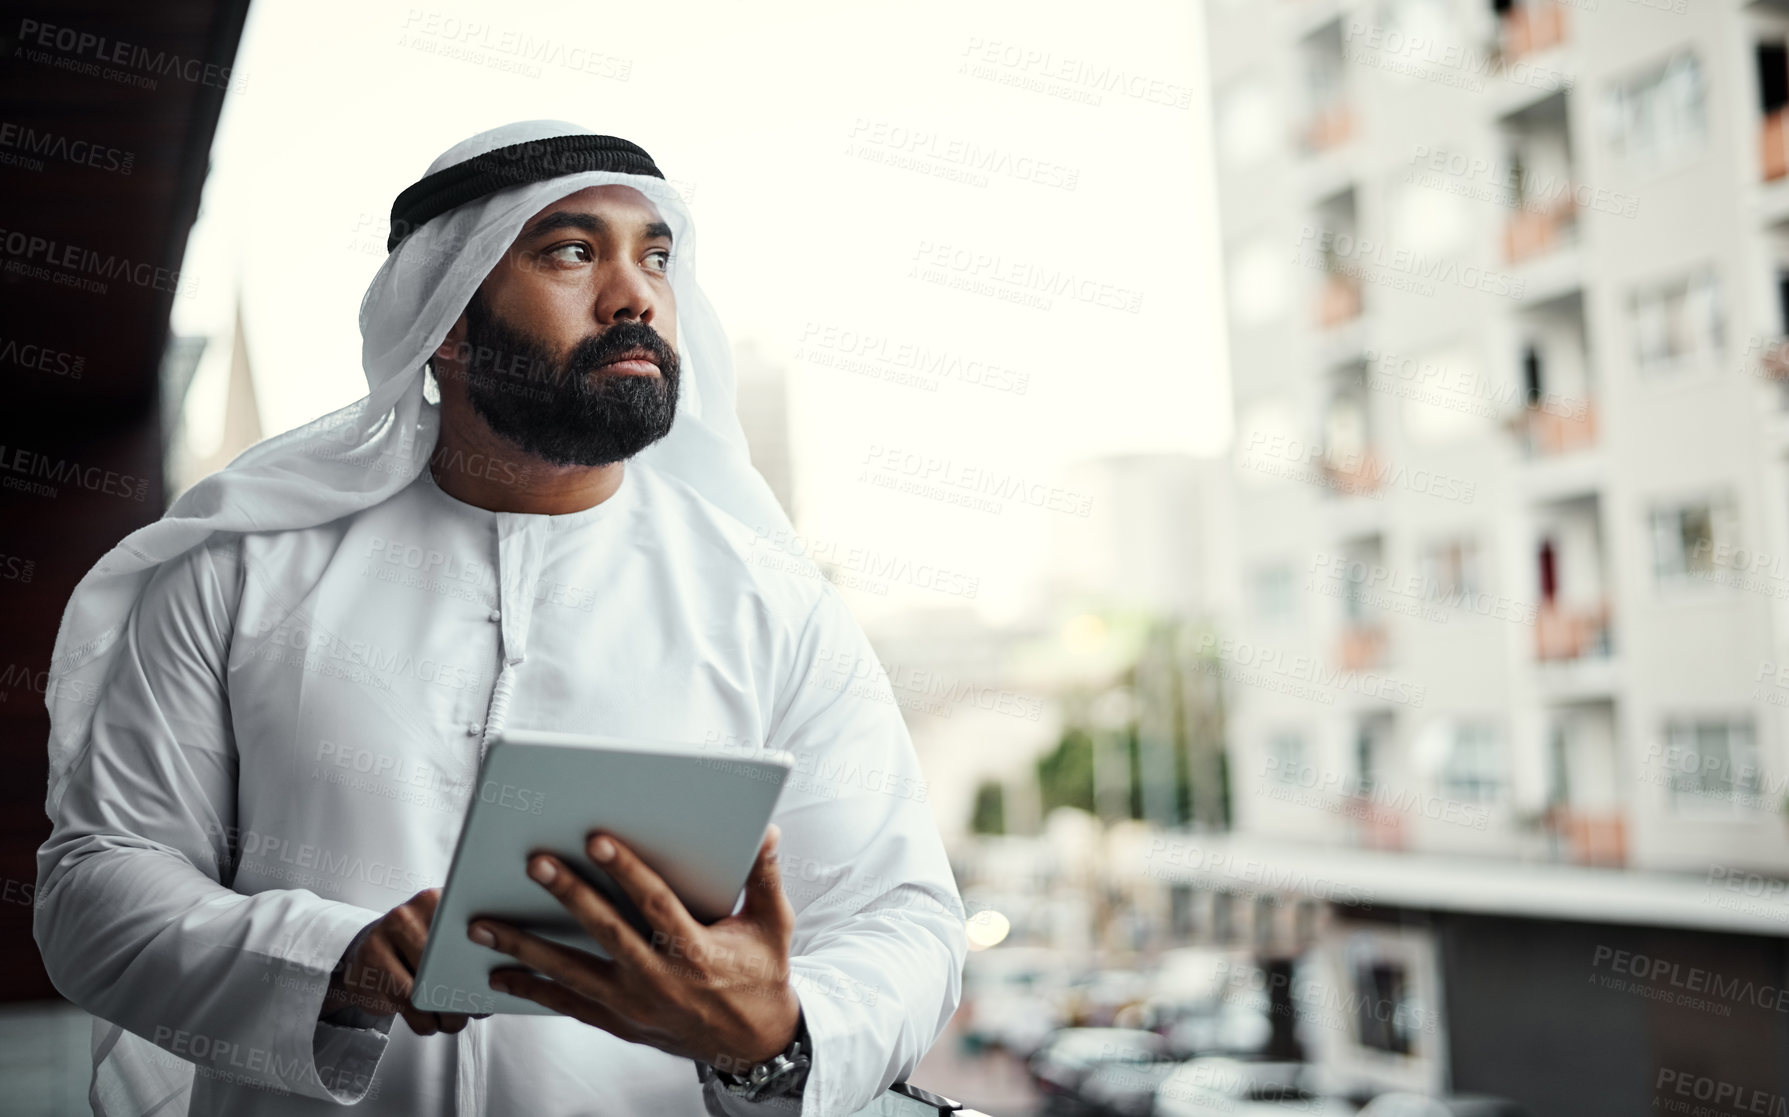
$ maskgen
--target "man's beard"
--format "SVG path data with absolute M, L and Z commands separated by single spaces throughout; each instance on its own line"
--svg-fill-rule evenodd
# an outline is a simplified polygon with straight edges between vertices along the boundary
M 680 371 L 678 354 L 651 326 L 636 320 L 621 320 L 599 334 L 582 339 L 560 360 L 541 339 L 497 317 L 476 292 L 466 307 L 465 385 L 473 410 L 499 435 L 528 453 L 555 465 L 595 467 L 628 459 L 670 432 L 675 415 Z M 601 365 L 637 348 L 653 354 L 661 376 L 601 372 L 589 375 Z

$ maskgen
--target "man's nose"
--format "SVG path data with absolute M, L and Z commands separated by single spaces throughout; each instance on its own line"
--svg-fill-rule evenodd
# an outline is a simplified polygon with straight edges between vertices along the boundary
M 597 298 L 596 313 L 599 321 L 607 323 L 623 320 L 636 320 L 650 324 L 656 313 L 656 294 L 646 276 L 635 266 L 630 263 L 617 262 L 604 269 Z

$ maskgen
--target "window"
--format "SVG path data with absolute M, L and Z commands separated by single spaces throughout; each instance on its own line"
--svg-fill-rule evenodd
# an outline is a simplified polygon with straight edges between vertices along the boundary
M 1614 152 L 1638 168 L 1663 168 L 1701 151 L 1706 135 L 1706 88 L 1701 66 L 1694 54 L 1681 53 L 1659 67 L 1611 88 L 1603 103 L 1606 135 Z
M 1655 576 L 1661 584 L 1708 577 L 1715 572 L 1717 555 L 1729 553 L 1737 543 L 1737 516 L 1729 500 L 1719 498 L 1656 509 L 1652 515 Z
M 1665 759 L 1673 808 L 1713 808 L 1724 813 L 1760 805 L 1762 786 L 1757 748 L 1750 719 L 1678 719 L 1667 722 Z
M 1630 300 L 1637 365 L 1642 373 L 1666 372 L 1716 359 L 1724 343 L 1724 324 L 1719 279 L 1712 267 L 1662 283 L 1634 290 Z
M 1477 543 L 1472 539 L 1458 538 L 1432 544 L 1423 551 L 1421 558 L 1421 573 L 1426 599 L 1455 605 L 1468 604 L 1481 593 L 1480 557 Z
M 1273 733 L 1269 740 L 1269 752 L 1274 765 L 1273 769 L 1279 781 L 1288 783 L 1297 781 L 1306 768 L 1305 743 L 1303 738 L 1298 732 L 1291 730 L 1281 730 Z
M 1294 571 L 1287 564 L 1273 564 L 1256 569 L 1251 578 L 1254 610 L 1259 622 L 1266 624 L 1286 623 L 1295 620 L 1297 613 Z
M 1487 724 L 1467 723 L 1456 727 L 1448 742 L 1448 748 L 1440 773 L 1442 791 L 1445 797 L 1472 803 L 1482 803 L 1495 800 L 1500 793 L 1503 781 L 1500 756 L 1494 729 Z
M 1416 1027 L 1420 1022 L 1420 1011 L 1406 967 L 1401 961 L 1373 956 L 1366 950 L 1357 947 L 1350 950 L 1354 988 L 1355 1026 L 1360 1044 L 1367 1048 L 1398 1055 L 1409 1055 L 1413 1052 Z

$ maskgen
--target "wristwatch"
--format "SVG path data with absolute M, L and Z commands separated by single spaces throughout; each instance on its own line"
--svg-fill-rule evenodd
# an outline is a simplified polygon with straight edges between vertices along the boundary
M 744 1075 L 737 1075 L 702 1062 L 697 1062 L 698 1077 L 705 1084 L 712 1080 L 730 1095 L 750 1101 L 758 1101 L 778 1097 L 799 1097 L 805 1084 L 811 1064 L 810 1043 L 804 1013 L 800 1013 L 794 1038 L 785 1050 L 750 1067 Z

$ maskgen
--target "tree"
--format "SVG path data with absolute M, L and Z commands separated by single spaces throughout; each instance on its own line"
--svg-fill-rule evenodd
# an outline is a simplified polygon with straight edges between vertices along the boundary
M 978 834 L 1001 835 L 1005 833 L 1004 802 L 1004 786 L 998 781 L 988 780 L 982 782 L 977 788 L 970 826 L 972 832 Z

